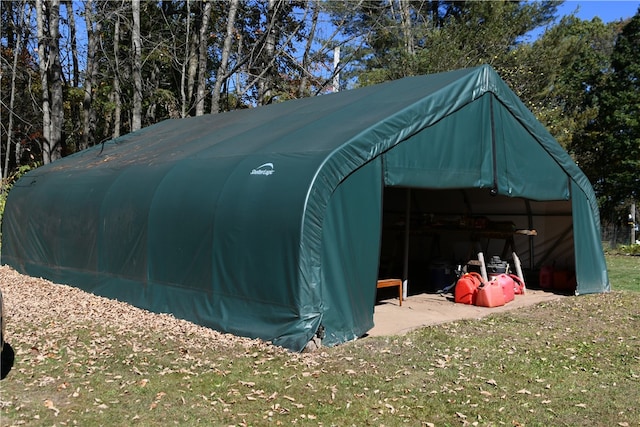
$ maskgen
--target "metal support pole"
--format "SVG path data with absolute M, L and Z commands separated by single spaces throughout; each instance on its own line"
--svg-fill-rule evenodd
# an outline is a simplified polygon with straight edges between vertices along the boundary
M 411 207 L 411 190 L 412 189 L 408 188 L 406 194 L 406 203 L 405 224 L 404 255 L 403 278 L 403 299 L 407 299 L 408 283 L 409 257 L 409 253 L 410 241 L 409 243 L 410 235 Z
M 334 73 L 332 85 L 333 85 L 333 92 L 339 92 L 340 78 L 340 73 L 338 70 L 338 68 L 340 60 L 340 46 L 336 46 L 335 48 L 334 46 L 333 71 Z
M 635 244 L 636 240 L 636 206 L 635 202 L 632 202 L 631 206 L 629 222 L 631 229 L 631 234 L 630 243 L 631 245 Z

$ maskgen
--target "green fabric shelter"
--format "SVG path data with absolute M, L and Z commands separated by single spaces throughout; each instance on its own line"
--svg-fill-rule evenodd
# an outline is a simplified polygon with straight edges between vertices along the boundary
M 21 272 L 72 285 L 156 312 L 166 312 L 218 330 L 270 341 L 298 352 L 320 330 L 325 330 L 324 344 L 333 345 L 360 337 L 372 327 L 381 249 L 381 228 L 387 189 L 469 191 L 468 195 L 498 194 L 482 202 L 497 214 L 525 212 L 529 222 L 538 221 L 543 232 L 527 248 L 524 263 L 536 267 L 533 258 L 569 258 L 576 271 L 578 294 L 609 291 L 609 282 L 601 244 L 598 208 L 591 185 L 575 163 L 488 65 L 451 72 L 403 79 L 369 87 L 246 110 L 161 122 L 31 171 L 17 182 L 9 194 L 3 222 L 2 261 Z M 568 219 L 569 245 L 547 219 L 554 208 Z

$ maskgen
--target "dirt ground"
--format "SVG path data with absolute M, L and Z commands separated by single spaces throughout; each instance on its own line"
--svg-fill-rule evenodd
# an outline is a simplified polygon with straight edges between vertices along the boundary
M 377 336 L 400 335 L 420 327 L 459 320 L 480 318 L 495 313 L 518 309 L 519 308 L 567 297 L 560 294 L 538 290 L 527 289 L 526 295 L 516 295 L 515 300 L 501 307 L 490 308 L 454 303 L 452 294 L 426 294 L 410 295 L 399 307 L 398 298 L 383 300 L 376 304 L 374 311 L 374 327 L 368 332 L 368 336 Z

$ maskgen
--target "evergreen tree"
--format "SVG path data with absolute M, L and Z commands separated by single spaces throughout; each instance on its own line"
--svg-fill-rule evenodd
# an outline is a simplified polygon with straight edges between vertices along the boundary
M 619 23 L 605 24 L 598 17 L 590 21 L 582 20 L 572 15 L 563 18 L 531 44 L 523 44 L 511 52 L 509 60 L 497 66 L 498 71 L 514 90 L 527 106 L 565 148 L 569 148 L 574 135 L 582 131 L 597 114 L 597 106 L 591 101 L 593 88 L 597 86 L 602 76 L 602 71 L 610 68 L 610 62 L 616 36 L 620 29 Z
M 580 165 L 590 178 L 599 197 L 604 216 L 609 218 L 612 213 L 621 209 L 626 210 L 626 205 L 632 200 L 637 200 L 640 195 L 640 8 L 635 16 L 625 25 L 618 37 L 611 58 L 611 70 L 604 73 L 602 86 L 594 88 L 594 97 L 599 107 L 598 115 L 588 126 L 582 140 L 575 144 L 576 154 Z

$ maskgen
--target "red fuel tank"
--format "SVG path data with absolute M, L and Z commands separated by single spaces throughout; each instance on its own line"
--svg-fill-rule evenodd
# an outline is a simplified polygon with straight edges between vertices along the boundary
M 524 282 L 521 278 L 516 275 L 510 273 L 510 277 L 513 279 L 514 283 L 514 293 L 517 295 L 524 295 L 526 291 L 525 283 Z
M 486 307 L 496 307 L 500 306 L 505 305 L 505 299 L 503 290 L 501 285 L 495 281 L 491 281 L 491 282 L 483 284 L 479 287 L 476 299 L 476 305 Z
M 475 303 L 478 288 L 482 282 L 482 278 L 480 274 L 476 272 L 465 273 L 457 282 L 454 291 L 455 302 L 458 303 L 474 305 Z
M 502 289 L 504 294 L 505 304 L 515 299 L 515 284 L 513 279 L 508 275 L 503 273 L 503 274 L 496 275 L 492 281 L 497 283 Z

